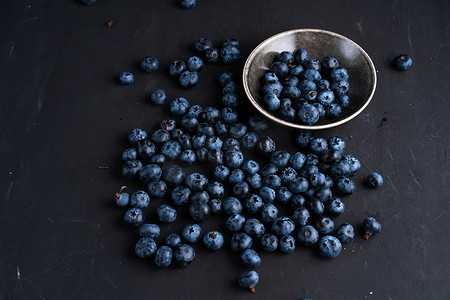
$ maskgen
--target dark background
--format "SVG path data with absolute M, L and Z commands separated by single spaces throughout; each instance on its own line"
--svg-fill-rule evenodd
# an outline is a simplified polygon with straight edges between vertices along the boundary
M 102 0 L 89 7 L 72 0 L 30 1 L 0 1 L 0 298 L 5 299 L 295 299 L 303 297 L 318 299 L 448 299 L 450 295 L 449 216 L 449 63 L 449 1 L 219 1 L 199 0 L 195 9 L 183 10 L 174 1 Z M 361 45 L 372 58 L 378 72 L 378 87 L 372 102 L 359 117 L 337 128 L 318 132 L 319 136 L 339 135 L 347 141 L 347 152 L 356 155 L 362 162 L 361 172 L 356 176 L 357 193 L 345 199 L 347 212 L 335 220 L 337 225 L 347 221 L 358 227 L 366 216 L 375 216 L 383 225 L 383 232 L 367 241 L 358 234 L 336 260 L 322 259 L 314 250 L 300 247 L 290 255 L 260 253 L 264 262 L 258 269 L 260 280 L 254 295 L 236 285 L 236 277 L 245 270 L 227 245 L 215 254 L 196 244 L 197 260 L 189 267 L 158 270 L 152 261 L 139 260 L 132 250 L 139 234 L 121 224 L 123 210 L 114 207 L 112 196 L 124 184 L 132 192 L 142 186 L 122 177 L 120 154 L 127 147 L 126 134 L 136 126 L 152 131 L 168 115 L 168 106 L 156 107 L 149 103 L 148 96 L 156 88 L 166 88 L 170 99 L 184 95 L 194 104 L 215 105 L 220 103 L 220 91 L 215 78 L 224 71 L 233 71 L 238 79 L 246 57 L 256 45 L 271 35 L 294 28 L 320 28 L 343 34 Z M 227 37 L 240 40 L 241 58 L 231 66 L 208 66 L 200 74 L 200 85 L 190 90 L 183 90 L 168 77 L 168 67 L 175 58 L 185 59 L 194 54 L 192 43 L 200 37 L 208 37 L 219 46 Z M 280 149 L 295 150 L 293 131 L 273 125 L 266 133 L 275 137 Z M 404 51 L 413 57 L 413 67 L 405 72 L 394 71 L 388 61 Z M 379 190 L 371 191 L 360 182 L 374 170 L 384 175 L 385 183 Z M 150 54 L 160 59 L 160 69 L 151 75 L 138 69 L 140 60 Z M 122 70 L 134 71 L 137 80 L 132 86 L 121 86 L 116 79 Z M 206 221 L 202 230 L 223 229 L 224 216 Z M 162 236 L 183 227 L 184 221 L 162 227 Z M 161 200 L 153 200 L 147 212 L 150 223 Z M 104 26 L 108 20 L 115 20 L 111 29 Z

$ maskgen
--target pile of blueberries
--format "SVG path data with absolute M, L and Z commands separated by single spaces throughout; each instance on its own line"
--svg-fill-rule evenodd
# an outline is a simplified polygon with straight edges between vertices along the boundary
M 263 83 L 263 103 L 269 111 L 276 111 L 281 118 L 288 121 L 297 121 L 305 125 L 313 125 L 324 117 L 335 118 L 341 114 L 342 110 L 349 105 L 349 98 L 347 95 L 349 88 L 348 80 L 349 76 L 347 70 L 339 66 L 339 62 L 335 57 L 329 56 L 325 57 L 321 62 L 316 59 L 308 59 L 307 51 L 301 48 L 294 52 L 284 51 L 278 54 L 273 63 L 262 79 Z
M 240 53 L 238 40 L 232 39 L 227 39 L 222 45 L 220 50 L 214 47 L 212 41 L 206 38 L 201 38 L 196 41 L 194 45 L 196 50 L 204 54 L 206 61 L 211 64 L 215 64 L 221 61 L 227 64 L 230 64 L 236 61 L 239 57 Z M 192 56 L 187 61 L 187 63 L 181 60 L 176 60 L 170 65 L 169 72 L 172 77 L 178 79 L 179 83 L 184 87 L 192 87 L 198 84 L 199 80 L 199 72 L 204 68 L 204 63 L 202 59 L 197 56 Z
M 252 115 L 246 124 L 239 122 L 239 115 L 232 102 L 221 101 L 226 106 L 221 109 L 190 104 L 187 99 L 180 97 L 170 101 L 170 113 L 182 120 L 169 119 L 161 121 L 161 127 L 150 134 L 141 129 L 135 129 L 127 136 L 131 146 L 122 153 L 124 164 L 122 172 L 125 177 L 138 179 L 148 188 L 131 194 L 121 191 L 115 195 L 117 205 L 127 208 L 124 217 L 125 223 L 138 228 L 141 238 L 135 246 L 136 254 L 142 258 L 154 257 L 155 264 L 159 267 L 167 267 L 173 262 L 185 268 L 195 259 L 195 251 L 190 244 L 201 241 L 208 250 L 218 250 L 224 245 L 224 235 L 216 230 L 203 234 L 199 224 L 214 215 L 227 215 L 226 226 L 233 235 L 230 242 L 232 250 L 240 254 L 242 263 L 252 269 L 260 265 L 261 259 L 255 249 L 259 246 L 261 250 L 268 252 L 279 250 L 285 253 L 294 252 L 297 243 L 304 246 L 315 246 L 323 257 L 333 258 L 339 255 L 342 249 L 342 244 L 351 241 L 355 235 L 352 225 L 345 223 L 335 227 L 332 217 L 340 215 L 345 211 L 345 204 L 339 197 L 352 194 L 356 187 L 351 177 L 360 169 L 360 161 L 354 155 L 344 155 L 345 141 L 336 136 L 326 139 L 301 131 L 295 139 L 300 152 L 292 153 L 277 149 L 274 139 L 256 133 L 269 128 L 266 120 L 260 115 Z M 173 233 L 164 238 L 164 244 L 158 247 L 155 240 L 161 232 L 157 224 L 146 223 L 144 211 L 150 204 L 150 198 L 170 198 L 173 204 L 162 204 L 157 210 L 159 221 L 165 224 L 176 221 L 179 209 L 186 205 L 194 223 L 187 225 L 180 234 Z M 214 166 L 209 176 L 199 173 L 186 174 L 181 166 L 188 166 L 197 162 L 205 162 Z M 253 290 L 259 279 L 257 272 L 253 270 L 241 274 L 238 279 L 239 285 Z M 373 218 L 366 218 L 363 223 L 366 229 L 366 238 L 380 231 L 382 226 Z M 222 73 L 218 80 L 223 89 L 229 87 L 223 94 L 232 93 L 228 89 L 236 86 L 230 73 Z M 265 165 L 244 157 L 244 152 L 255 150 L 267 159 Z M 378 188 L 382 183 L 381 174 L 373 173 L 368 176 L 368 184 Z M 291 210 L 290 216 L 279 216 L 278 205 L 287 205 Z M 152 100 L 155 104 L 164 104 L 167 98 L 164 91 L 164 101 L 155 101 L 154 97 L 160 99 L 155 90 Z M 226 194 L 225 186 L 231 187 Z

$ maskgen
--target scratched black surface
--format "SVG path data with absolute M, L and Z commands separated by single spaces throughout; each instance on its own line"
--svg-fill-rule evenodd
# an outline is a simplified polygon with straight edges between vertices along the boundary
M 5 1 L 0 2 L 0 298 L 7 299 L 295 299 L 303 297 L 318 299 L 446 299 L 450 296 L 449 215 L 449 71 L 449 6 L 447 1 L 310 1 L 200 1 L 194 10 L 181 10 L 173 1 L 101 0 L 90 8 L 72 0 L 49 1 Z M 197 259 L 188 269 L 157 270 L 151 261 L 143 261 L 132 255 L 138 232 L 122 227 L 120 220 L 123 210 L 113 207 L 111 195 L 125 184 L 132 192 L 140 186 L 121 177 L 119 155 L 126 146 L 126 133 L 134 127 L 153 129 L 167 112 L 167 106 L 155 107 L 149 104 L 148 95 L 155 87 L 168 90 L 169 98 L 184 96 L 194 103 L 206 105 L 219 102 L 220 91 L 216 84 L 217 75 L 224 71 L 240 72 L 246 57 L 259 42 L 276 33 L 295 28 L 320 28 L 343 34 L 360 44 L 372 57 L 378 72 L 378 87 L 373 101 L 359 117 L 341 127 L 320 132 L 324 136 L 340 135 L 347 140 L 348 152 L 357 155 L 363 163 L 356 193 L 346 198 L 347 212 L 336 220 L 337 225 L 347 220 L 356 226 L 367 216 L 376 216 L 384 226 L 381 234 L 366 242 L 358 235 L 336 260 L 321 259 L 313 250 L 299 247 L 292 255 L 262 254 L 263 263 L 258 269 L 260 280 L 255 295 L 236 286 L 236 277 L 245 270 L 228 248 L 212 254 L 196 244 Z M 207 66 L 200 76 L 200 86 L 188 91 L 180 89 L 167 75 L 168 64 L 175 58 L 186 58 L 193 54 L 191 44 L 203 35 L 218 43 L 229 37 L 237 38 L 241 44 L 242 58 L 233 66 Z M 388 62 L 395 54 L 408 52 L 414 59 L 413 68 L 405 73 L 390 69 Z M 279 147 L 293 151 L 292 131 L 272 126 L 267 133 L 276 137 Z M 155 55 L 161 60 L 160 71 L 145 75 L 135 65 L 146 55 Z M 377 191 L 370 191 L 360 183 L 374 169 L 385 175 L 385 185 Z M 115 78 L 123 69 L 135 72 L 137 81 L 131 86 L 120 86 Z M 223 227 L 223 218 L 219 217 L 204 223 L 204 230 Z M 163 234 L 180 229 L 184 225 L 179 222 L 163 228 Z M 154 200 L 148 212 L 150 219 L 161 200 Z M 115 20 L 111 29 L 104 26 L 108 20 Z

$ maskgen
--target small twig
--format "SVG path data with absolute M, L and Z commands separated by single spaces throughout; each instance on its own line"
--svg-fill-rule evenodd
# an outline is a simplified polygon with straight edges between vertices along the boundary
M 114 21 L 112 20 L 108 21 L 107 21 L 105 25 L 109 28 L 113 25 Z
M 109 166 L 98 166 L 98 169 L 109 169 Z

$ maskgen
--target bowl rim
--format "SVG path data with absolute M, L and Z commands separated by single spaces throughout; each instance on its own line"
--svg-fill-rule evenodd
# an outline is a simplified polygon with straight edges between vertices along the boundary
M 340 34 L 326 30 L 306 28 L 304 29 L 295 29 L 282 32 L 268 38 L 263 41 L 251 52 L 246 61 L 243 70 L 242 78 L 243 82 L 243 86 L 246 94 L 253 106 L 262 114 L 266 117 L 275 122 L 288 127 L 307 130 L 318 130 L 336 127 L 345 123 L 351 120 L 361 113 L 368 105 L 371 101 L 375 92 L 377 84 L 377 80 L 376 69 L 372 60 L 365 50 L 354 41 Z M 250 93 L 248 77 L 251 62 L 253 61 L 256 55 L 262 47 L 281 36 L 296 33 L 303 33 L 308 32 L 323 33 L 334 36 L 349 42 L 358 48 L 365 57 L 369 63 L 371 72 L 373 78 L 373 82 L 370 93 L 368 98 L 362 107 L 352 114 L 344 119 L 334 122 L 322 125 L 311 125 L 311 126 L 294 123 L 286 121 L 275 116 L 265 110 Z

